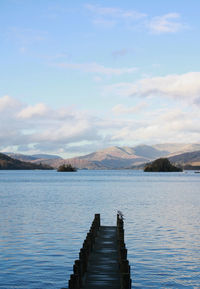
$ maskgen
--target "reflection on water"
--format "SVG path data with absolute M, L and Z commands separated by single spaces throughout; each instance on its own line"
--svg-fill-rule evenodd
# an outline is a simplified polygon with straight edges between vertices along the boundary
M 75 173 L 58 173 L 54 171 L 0 171 L 0 288 L 4 289 L 17 288 L 21 289 L 27 288 L 31 289 L 46 288 L 58 289 L 66 286 L 74 261 L 77 257 L 84 238 L 95 213 L 101 213 L 103 225 L 113 225 L 116 221 L 116 211 L 121 210 L 125 216 L 125 234 L 133 282 L 131 288 L 200 288 L 199 266 L 200 262 L 200 237 L 199 231 L 200 217 L 199 213 L 200 201 L 200 176 L 194 172 L 182 173 L 145 173 L 138 171 L 123 170 L 125 171 L 79 171 Z

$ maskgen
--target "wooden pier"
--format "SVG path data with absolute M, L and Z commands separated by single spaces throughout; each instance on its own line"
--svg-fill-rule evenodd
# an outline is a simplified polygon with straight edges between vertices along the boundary
M 95 216 L 90 229 L 84 242 L 79 254 L 79 260 L 75 260 L 73 268 L 74 274 L 70 275 L 68 287 L 70 289 L 131 289 L 130 267 L 127 258 L 127 250 L 124 241 L 124 227 L 123 216 L 119 213 L 117 216 L 117 226 L 101 226 L 100 221 L 100 214 L 95 214 Z

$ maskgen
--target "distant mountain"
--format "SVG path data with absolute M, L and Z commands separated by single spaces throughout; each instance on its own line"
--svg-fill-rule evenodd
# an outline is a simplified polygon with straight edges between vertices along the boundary
M 116 146 L 107 148 L 87 155 L 69 159 L 63 160 L 62 159 L 62 163 L 70 163 L 78 168 L 97 169 L 113 169 L 134 168 L 132 167 L 143 168 L 144 164 L 154 160 L 161 157 L 166 157 L 174 155 L 180 152 L 189 152 L 197 150 L 200 150 L 200 144 L 168 144 L 155 145 L 151 146 L 145 145 L 140 145 L 133 147 L 120 147 Z M 58 165 L 59 161 L 48 164 L 59 166 Z
M 166 143 L 162 144 L 158 144 L 151 146 L 158 150 L 162 150 L 168 152 L 167 155 L 175 155 L 184 153 L 189 152 L 197 151 L 200 150 L 200 144 L 194 144 L 176 143 Z
M 122 159 L 120 158 L 129 159 L 147 158 L 147 159 L 151 158 L 155 158 L 164 155 L 169 152 L 163 151 L 161 151 L 156 149 L 151 146 L 143 145 L 139 145 L 141 146 L 131 147 L 126 147 L 128 146 L 121 147 L 115 146 L 104 149 L 87 155 L 79 158 L 86 159 L 101 161 L 107 158 L 109 159 L 112 158 L 116 158 Z
M 186 170 L 200 170 L 200 151 L 196 151 L 192 152 L 189 152 L 175 155 L 171 156 L 168 157 L 168 160 L 173 164 Z M 132 166 L 133 169 L 143 169 L 145 166 L 145 164 L 141 164 L 141 165 Z
M 57 168 L 61 165 L 70 163 L 72 166 L 81 169 L 112 169 L 135 168 L 143 168 L 144 164 L 154 160 L 158 158 L 165 157 L 170 158 L 174 156 L 190 152 L 200 151 L 200 144 L 188 144 L 168 143 L 163 144 L 158 144 L 150 146 L 148 145 L 139 145 L 134 147 L 122 146 L 124 147 L 115 146 L 104 149 L 82 156 L 75 157 L 73 158 L 63 159 L 58 156 L 52 155 L 40 154 L 29 156 L 22 155 L 18 155 L 12 154 L 17 158 L 24 161 L 29 161 L 33 163 L 49 165 L 55 168 Z
M 57 155 L 45 154 L 34 154 L 31 156 L 37 159 L 63 159 L 61 157 Z
M 145 157 L 149 159 L 155 159 L 169 154 L 169 151 L 165 149 L 157 149 L 157 148 L 153 146 L 143 145 L 139 145 L 133 148 L 133 150 L 134 154 L 137 155 Z
M 36 160 L 38 158 L 36 158 L 31 155 L 27 155 L 12 153 L 3 153 L 10 157 L 14 159 L 21 160 L 19 161 L 31 162 Z
M 88 155 L 79 157 L 80 160 L 86 160 L 92 162 L 99 167 L 103 167 L 107 169 L 113 169 L 126 168 L 130 166 L 134 163 L 138 164 L 147 160 L 147 158 L 139 155 L 136 155 L 134 149 L 129 147 L 121 147 L 113 146 L 115 147 L 110 147 L 106 149 L 102 150 L 89 154 Z
M 101 169 L 107 169 L 107 167 L 105 167 L 99 162 L 92 161 L 81 159 L 78 156 L 77 158 L 61 159 L 51 160 L 53 159 L 45 160 L 41 161 L 42 165 L 43 164 L 49 165 L 57 169 L 60 166 L 64 164 L 70 164 L 74 167 L 81 169 L 92 169 L 96 170 Z
M 184 166 L 188 165 L 193 166 L 200 166 L 200 149 L 199 151 L 189 152 L 181 154 L 176 155 L 171 157 L 169 157 L 169 160 L 174 163 L 177 164 Z
M 7 155 L 11 157 L 12 158 L 27 162 L 39 163 L 43 160 L 50 159 L 63 159 L 60 156 L 47 154 L 40 154 L 26 155 L 22 154 L 8 153 L 4 153 Z
M 121 147 L 115 146 L 111 147 L 95 152 L 86 155 L 73 158 L 58 160 L 46 160 L 41 162 L 47 164 L 48 164 L 56 168 L 65 163 L 69 163 L 78 168 L 83 169 L 116 169 L 129 168 L 135 165 L 139 165 L 150 161 L 158 157 L 165 156 L 168 152 L 164 150 L 158 150 L 150 146 L 144 145 L 133 147 Z
M 51 167 L 40 164 L 34 164 L 29 162 L 25 162 L 15 159 L 12 158 L 4 154 L 0 153 L 0 170 L 28 170 L 41 169 L 43 170 L 52 169 Z

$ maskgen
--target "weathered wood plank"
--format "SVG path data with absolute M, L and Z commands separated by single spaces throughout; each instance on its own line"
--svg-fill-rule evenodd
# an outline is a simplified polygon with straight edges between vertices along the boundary
M 96 238 L 94 247 L 90 257 L 89 258 L 88 267 L 86 275 L 85 282 L 83 289 L 92 289 L 96 288 L 100 289 L 111 288 L 120 289 L 120 277 L 118 255 L 117 232 L 117 227 L 111 227 L 101 226 L 99 230 L 98 234 Z

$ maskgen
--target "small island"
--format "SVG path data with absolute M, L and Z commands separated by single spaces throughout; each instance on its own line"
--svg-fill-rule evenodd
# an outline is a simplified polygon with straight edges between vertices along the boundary
M 59 172 L 75 172 L 78 170 L 70 164 L 62 164 L 64 165 L 60 165 L 57 170 Z
M 177 167 L 171 164 L 169 160 L 166 158 L 160 158 L 150 163 L 146 164 L 145 169 L 144 167 L 144 172 L 182 172 L 182 168 Z

